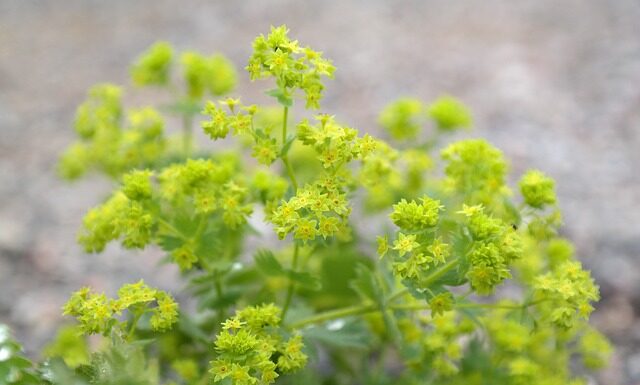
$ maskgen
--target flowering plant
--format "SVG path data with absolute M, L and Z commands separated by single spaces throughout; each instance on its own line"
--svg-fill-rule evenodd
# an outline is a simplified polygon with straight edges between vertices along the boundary
M 611 349 L 606 339 L 586 322 L 600 293 L 590 274 L 575 258 L 572 244 L 557 234 L 562 221 L 553 180 L 538 169 L 526 172 L 514 189 L 507 184 L 508 165 L 501 151 L 480 138 L 446 143 L 448 133 L 470 127 L 473 119 L 464 104 L 447 95 L 429 104 L 413 98 L 400 99 L 384 108 L 379 119 L 387 140 L 364 134 L 324 112 L 306 117 L 307 111 L 320 110 L 325 81 L 332 78 L 336 67 L 323 54 L 292 39 L 284 25 L 256 38 L 246 68 L 252 80 L 265 80 L 274 86 L 267 92 L 280 107 L 261 107 L 230 97 L 214 102 L 207 98 L 230 93 L 236 82 L 236 71 L 223 56 L 206 57 L 190 51 L 181 55 L 183 87 L 173 83 L 173 49 L 166 43 L 157 43 L 135 61 L 131 73 L 134 84 L 168 89 L 177 100 L 163 111 L 180 116 L 184 127 L 177 141 L 165 135 L 165 114 L 149 106 L 124 112 L 120 86 L 96 85 L 77 111 L 75 126 L 79 139 L 62 157 L 59 169 L 62 176 L 73 180 L 91 171 L 104 173 L 118 184 L 109 198 L 86 214 L 77 239 L 87 252 L 101 252 L 110 243 L 117 242 L 125 249 L 159 248 L 178 267 L 187 283 L 181 312 L 173 295 L 140 282 L 124 285 L 113 299 L 85 287 L 72 295 L 63 313 L 77 319 L 77 325 L 63 330 L 46 350 L 47 362 L 32 367 L 2 329 L 0 344 L 8 344 L 11 358 L 0 361 L 0 383 L 105 384 L 224 384 L 239 385 L 280 383 L 333 384 L 587 384 L 570 363 L 579 361 L 586 370 L 604 366 Z M 235 137 L 233 152 L 194 147 L 191 127 L 201 110 L 206 118 L 200 122 L 204 133 L 214 141 Z M 295 119 L 290 108 L 303 99 L 305 118 Z M 88 348 L 86 335 L 102 335 L 101 348 Z

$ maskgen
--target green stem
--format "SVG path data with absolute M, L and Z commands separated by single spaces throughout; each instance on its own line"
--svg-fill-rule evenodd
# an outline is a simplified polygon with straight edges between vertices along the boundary
M 297 192 L 298 186 L 293 169 L 288 159 L 288 154 L 282 154 L 282 160 L 289 178 L 293 187 L 294 193 Z M 282 140 L 283 149 L 286 143 L 287 139 L 288 110 L 288 107 L 285 106 L 283 109 L 283 117 Z
M 456 258 L 451 260 L 444 265 L 442 267 L 425 278 L 425 280 L 421 282 L 421 285 L 428 287 L 435 282 L 450 270 L 456 266 L 460 262 L 460 258 Z
M 192 137 L 193 139 L 192 124 L 193 120 L 191 116 L 187 114 L 184 114 L 182 123 L 183 125 L 183 152 L 186 159 L 190 156 L 192 147 Z
M 319 323 L 354 315 L 360 315 L 380 311 L 380 308 L 373 304 L 364 304 L 366 305 L 352 306 L 317 314 L 308 318 L 306 318 L 289 325 L 290 328 L 295 329 L 303 327 L 307 325 Z M 545 299 L 535 301 L 527 302 L 520 305 L 483 304 L 479 303 L 460 304 L 455 306 L 455 308 L 486 308 L 509 309 L 516 310 L 530 307 L 544 301 Z M 430 306 L 426 303 L 422 304 L 410 304 L 390 305 L 388 308 L 392 310 L 428 310 Z
M 144 310 L 142 311 L 136 312 L 130 326 L 126 339 L 127 341 L 131 341 L 134 335 L 135 331 L 135 329 L 139 320 L 145 312 Z
M 309 325 L 323 322 L 355 315 L 359 315 L 379 311 L 380 309 L 374 304 L 366 304 L 364 305 L 352 306 L 317 314 L 308 318 L 292 323 L 289 327 L 293 329 L 297 329 Z
M 424 279 L 421 283 L 422 286 L 428 287 L 435 282 L 460 262 L 460 258 L 455 258 L 448 262 L 439 269 L 432 273 Z M 406 287 L 390 295 L 387 299 L 387 303 L 390 303 L 408 293 L 409 291 Z
M 206 228 L 207 221 L 205 220 L 207 219 L 205 215 L 201 216 L 199 221 L 198 226 L 195 233 L 193 237 L 193 239 L 197 241 L 197 239 L 201 236 L 203 232 Z
M 292 167 L 288 160 L 288 157 L 285 155 L 282 159 L 284 164 L 286 168 L 286 170 L 292 184 L 294 191 L 294 193 L 297 192 L 298 186 Z
M 223 295 L 223 291 L 220 277 L 218 272 L 216 272 L 214 283 L 217 297 L 218 297 L 218 300 L 221 300 Z M 219 324 L 221 324 L 225 321 L 226 317 L 226 309 L 223 305 L 219 310 L 218 316 Z
M 288 107 L 285 106 L 283 109 L 283 120 L 282 139 L 282 145 L 284 146 L 287 140 L 287 131 L 288 111 Z
M 410 292 L 409 291 L 407 288 L 402 288 L 389 296 L 386 301 L 388 303 L 392 302 L 397 299 Z
M 286 314 L 288 310 L 293 297 L 294 292 L 295 288 L 295 284 L 293 280 L 290 280 L 287 291 L 285 302 L 282 310 L 281 317 L 282 321 L 284 321 Z M 298 243 L 295 243 L 294 248 L 292 264 L 292 271 L 296 272 L 298 261 L 299 251 L 299 247 Z

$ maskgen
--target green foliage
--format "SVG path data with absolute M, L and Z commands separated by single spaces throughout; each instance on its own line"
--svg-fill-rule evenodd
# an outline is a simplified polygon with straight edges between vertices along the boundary
M 586 384 L 570 363 L 581 361 L 587 369 L 603 368 L 612 349 L 607 340 L 587 323 L 599 294 L 598 286 L 576 258 L 571 242 L 558 236 L 561 220 L 553 180 L 536 170 L 524 174 L 516 196 L 508 184 L 508 166 L 502 152 L 480 138 L 448 143 L 448 133 L 471 125 L 469 110 L 453 97 L 441 97 L 431 104 L 407 97 L 385 107 L 378 120 L 393 141 L 387 142 L 341 123 L 334 116 L 306 111 L 302 117 L 289 116 L 289 108 L 300 97 L 308 110 L 319 109 L 325 79 L 333 76 L 334 66 L 317 51 L 301 46 L 282 25 L 255 39 L 247 68 L 251 79 L 273 78 L 277 87 L 267 92 L 280 107 L 245 104 L 235 97 L 202 103 L 203 97 L 229 92 L 237 80 L 228 60 L 189 52 L 180 55 L 184 82 L 182 91 L 172 83 L 173 48 L 158 42 L 136 60 L 131 70 L 134 84 L 171 89 L 176 102 L 158 110 L 147 108 L 125 112 L 118 86 L 97 85 L 77 111 L 76 128 L 79 139 L 62 158 L 61 171 L 71 179 L 97 169 L 119 183 L 109 197 L 86 214 L 77 239 L 87 252 L 100 252 L 113 242 L 125 249 L 162 250 L 165 263 L 176 263 L 187 285 L 178 298 L 186 303 L 181 312 L 170 294 L 140 282 L 122 286 L 114 299 L 85 287 L 72 295 L 63 312 L 79 321 L 72 329 L 64 329 L 45 351 L 48 360 L 38 369 L 20 355 L 16 343 L 0 337 L 0 383 L 106 384 L 268 384 L 272 383 L 345 384 Z M 200 123 L 205 134 L 230 152 L 198 149 L 192 146 L 190 125 L 199 110 L 206 118 Z M 164 112 L 179 114 L 184 123 L 181 152 L 164 134 Z M 101 342 L 89 349 L 84 336 L 101 333 Z
M 15 341 L 10 334 L 9 328 L 6 325 L 0 324 L 0 385 L 38 385 L 42 383 L 40 375 L 35 369 L 33 364 L 29 359 L 25 357 L 22 351 L 22 346 Z
M 71 368 L 75 368 L 89 363 L 90 353 L 86 339 L 81 328 L 75 325 L 68 325 L 60 328 L 54 340 L 47 345 L 43 350 L 43 355 L 49 358 L 56 357 L 61 357 L 66 365 Z

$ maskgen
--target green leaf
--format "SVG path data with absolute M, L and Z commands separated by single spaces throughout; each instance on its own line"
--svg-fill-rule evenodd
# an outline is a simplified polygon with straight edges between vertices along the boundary
M 261 272 L 268 276 L 281 276 L 286 274 L 284 269 L 280 263 L 277 260 L 274 255 L 270 250 L 262 249 L 263 250 L 258 250 L 254 257 L 256 265 Z
M 385 298 L 385 289 L 382 285 L 383 283 L 373 271 L 368 267 L 362 264 L 356 268 L 357 277 L 351 283 L 352 288 L 365 300 L 373 301 L 377 306 L 381 312 L 390 337 L 399 345 L 401 340 L 401 335 L 395 319 L 391 313 L 386 307 Z
M 254 257 L 257 268 L 265 275 L 273 277 L 286 277 L 291 281 L 296 283 L 302 287 L 313 290 L 317 290 L 321 287 L 319 279 L 318 279 L 307 272 L 299 272 L 284 268 L 277 260 L 274 254 L 269 250 L 263 250 L 258 251 Z
M 317 326 L 312 328 L 305 329 L 301 332 L 304 338 L 313 341 L 332 347 L 341 348 L 346 348 L 367 349 L 370 345 L 371 337 L 362 324 L 353 322 L 342 325 L 344 326 L 332 330 L 326 327 Z M 344 321 L 335 321 L 337 323 Z
M 319 290 L 321 287 L 320 280 L 307 272 L 300 272 L 288 271 L 288 276 L 290 280 L 297 283 L 302 287 L 312 290 Z
M 280 152 L 279 156 L 282 157 L 286 156 L 290 149 L 296 138 L 297 137 L 293 135 L 289 135 L 287 139 Z
M 379 306 L 382 307 L 384 300 L 384 293 L 377 279 L 371 270 L 366 266 L 361 264 L 356 267 L 356 278 L 352 280 L 350 284 L 351 288 L 359 294 L 362 299 L 367 300 L 371 300 Z
M 278 88 L 276 88 L 266 91 L 267 96 L 268 95 L 276 98 L 280 104 L 286 107 L 291 107 L 293 104 L 293 100 L 289 94 L 285 93 L 282 89 Z
M 183 333 L 197 341 L 199 341 L 205 344 L 210 343 L 210 338 L 192 319 L 185 315 L 181 314 L 179 319 L 178 326 L 179 330 Z

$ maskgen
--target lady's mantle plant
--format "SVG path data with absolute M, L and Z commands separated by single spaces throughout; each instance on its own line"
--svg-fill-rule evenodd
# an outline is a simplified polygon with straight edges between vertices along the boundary
M 166 252 L 166 261 L 176 263 L 188 285 L 178 297 L 185 305 L 180 313 L 172 295 L 139 282 L 123 286 L 114 299 L 85 287 L 72 295 L 63 312 L 79 321 L 71 333 L 65 329 L 46 351 L 50 358 L 37 370 L 18 357 L 15 342 L 10 342 L 9 360 L 0 357 L 0 372 L 6 383 L 103 384 L 328 384 L 586 384 L 585 369 L 598 369 L 606 363 L 610 348 L 607 340 L 586 322 L 599 296 L 597 285 L 575 258 L 571 243 L 558 235 L 561 219 L 553 180 L 537 169 L 526 172 L 514 190 L 507 183 L 508 166 L 502 152 L 480 138 L 443 144 L 447 133 L 471 126 L 471 115 L 459 101 L 447 95 L 430 104 L 408 98 L 389 104 L 379 116 L 388 141 L 359 132 L 320 110 L 325 81 L 333 77 L 334 65 L 319 52 L 291 39 L 284 25 L 256 38 L 246 68 L 252 80 L 264 80 L 279 108 L 247 104 L 233 97 L 211 102 L 208 96 L 229 93 L 236 81 L 234 68 L 221 56 L 206 57 L 192 52 L 181 55 L 183 85 L 175 85 L 173 50 L 166 42 L 154 45 L 134 63 L 131 72 L 134 84 L 165 89 L 176 99 L 163 113 L 149 106 L 125 111 L 119 86 L 97 85 L 78 109 L 75 126 L 79 139 L 63 156 L 59 167 L 63 176 L 76 179 L 89 171 L 103 172 L 119 185 L 109 198 L 86 214 L 77 239 L 87 252 L 100 252 L 115 241 L 126 249 L 152 248 Z M 239 144 L 229 152 L 194 147 L 191 126 L 200 110 L 206 115 L 201 128 L 214 142 L 235 137 L 223 145 Z M 177 114 L 184 123 L 179 142 L 165 136 L 165 114 Z M 87 348 L 84 335 L 104 335 L 99 347 Z M 302 99 L 305 108 L 296 119 L 290 107 Z

